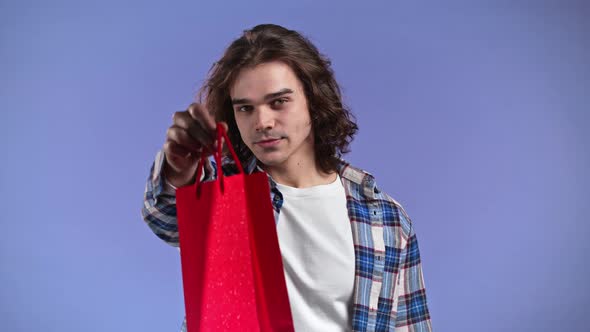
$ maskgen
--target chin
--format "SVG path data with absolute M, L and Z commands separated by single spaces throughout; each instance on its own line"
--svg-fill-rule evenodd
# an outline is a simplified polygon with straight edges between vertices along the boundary
M 276 166 L 282 164 L 285 160 L 284 156 L 278 155 L 276 154 L 278 153 L 265 153 L 259 154 L 261 153 L 257 154 L 254 154 L 257 159 L 258 160 L 263 164 L 267 166 Z
M 261 163 L 267 166 L 276 166 L 282 164 L 282 162 L 285 160 L 281 160 L 273 158 L 257 158 Z

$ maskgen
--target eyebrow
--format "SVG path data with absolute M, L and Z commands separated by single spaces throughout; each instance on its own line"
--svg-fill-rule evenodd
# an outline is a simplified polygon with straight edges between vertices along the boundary
M 284 88 L 277 92 L 271 93 L 270 93 L 264 96 L 264 100 L 266 101 L 283 95 L 293 93 L 293 90 L 292 90 L 288 88 Z M 231 99 L 232 105 L 245 104 L 251 104 L 252 102 L 250 99 L 244 98 Z

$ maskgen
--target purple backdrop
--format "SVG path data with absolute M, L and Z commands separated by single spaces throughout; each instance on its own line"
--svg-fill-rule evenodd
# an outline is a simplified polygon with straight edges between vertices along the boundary
M 260 23 L 277 23 L 303 32 L 330 58 L 349 105 L 357 117 L 360 130 L 348 160 L 376 175 L 379 186 L 403 204 L 416 226 L 435 331 L 581 331 L 590 311 L 588 222 L 590 111 L 590 7 L 586 1 L 506 1 L 425 3 L 369 2 L 359 6 L 335 1 L 261 2 L 137 2 L 111 0 L 92 3 L 76 1 L 3 1 L 0 5 L 0 127 L 3 157 L 0 166 L 1 223 L 3 234 L 0 244 L 0 330 L 10 331 L 178 331 L 184 313 L 179 253 L 153 235 L 140 216 L 144 184 L 155 153 L 162 145 L 173 113 L 188 106 L 212 63 L 241 31 Z

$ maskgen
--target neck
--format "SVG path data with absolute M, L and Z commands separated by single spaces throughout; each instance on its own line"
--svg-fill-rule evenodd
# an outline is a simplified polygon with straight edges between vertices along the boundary
M 337 173 L 332 171 L 328 173 L 324 172 L 317 165 L 314 158 L 307 160 L 299 160 L 284 164 L 275 166 L 261 165 L 261 166 L 273 179 L 277 183 L 288 186 L 298 188 L 305 188 L 319 185 L 332 183 L 336 179 Z

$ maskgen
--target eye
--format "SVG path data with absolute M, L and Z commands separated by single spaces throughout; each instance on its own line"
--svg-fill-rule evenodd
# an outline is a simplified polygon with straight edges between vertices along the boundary
M 247 112 L 251 110 L 251 106 L 247 105 L 243 105 L 245 106 L 241 106 L 236 109 L 237 112 Z
M 280 98 L 280 99 L 273 100 L 272 103 L 275 106 L 280 106 L 286 103 L 287 101 L 288 103 L 288 99 L 284 98 Z

